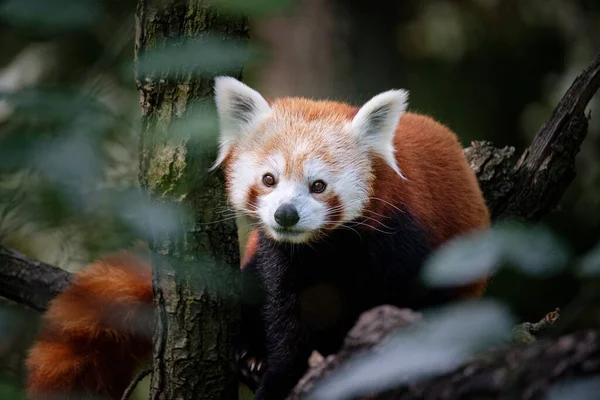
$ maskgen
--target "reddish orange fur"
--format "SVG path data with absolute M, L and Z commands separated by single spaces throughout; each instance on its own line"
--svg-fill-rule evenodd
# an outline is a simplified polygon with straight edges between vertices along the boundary
M 259 188 L 258 189 L 256 185 L 252 186 L 248 189 L 246 204 L 247 202 L 247 207 L 249 210 L 256 211 L 257 207 L 257 201 L 260 194 L 261 194 Z
M 345 122 L 352 118 L 358 110 L 357 108 L 343 103 L 328 101 L 316 101 L 300 98 L 283 98 L 275 100 L 271 103 L 272 107 L 279 112 L 287 114 L 291 117 L 301 115 L 303 121 L 308 122 L 320 120 L 326 120 L 334 123 Z M 308 157 L 318 157 L 326 162 L 331 159 L 330 152 L 331 150 L 327 147 L 315 142 L 313 147 L 304 156 L 296 157 L 294 161 L 285 165 L 284 176 L 295 176 L 303 174 L 303 162 Z M 259 157 L 267 157 L 272 148 L 281 149 L 289 161 L 292 160 L 290 153 L 296 149 L 290 149 L 285 136 L 276 135 L 264 144 L 262 153 L 259 153 Z
M 391 203 L 397 206 L 403 204 L 419 218 L 424 226 L 428 227 L 433 235 L 432 244 L 437 246 L 457 235 L 489 227 L 491 223 L 489 211 L 484 200 L 475 175 L 466 162 L 458 162 L 466 159 L 463 150 L 455 135 L 446 127 L 427 116 L 411 113 L 406 113 L 401 117 L 394 141 L 397 163 L 408 180 L 398 179 L 394 171 L 382 162 L 376 163 L 375 172 L 374 196 L 382 200 L 372 200 L 367 208 L 382 216 L 390 213 Z M 487 278 L 483 278 L 459 290 L 467 297 L 477 297 L 482 295 L 487 283 Z M 370 213 L 370 217 L 377 215 Z
M 438 245 L 459 233 L 464 233 L 477 229 L 488 227 L 490 223 L 490 217 L 475 176 L 467 162 L 458 162 L 467 160 L 456 137 L 448 128 L 426 116 L 406 112 L 401 118 L 394 141 L 398 165 L 408 180 L 398 179 L 393 170 L 380 162 L 376 163 L 374 191 L 375 196 L 385 201 L 373 200 L 367 208 L 384 216 L 391 207 L 388 203 L 398 205 L 402 204 L 414 212 L 421 222 L 431 230 L 433 244 Z
M 245 265 L 247 265 L 250 260 L 255 253 L 257 249 L 258 243 L 258 230 L 255 229 L 250 232 L 247 242 L 245 246 L 244 253 L 241 260 L 241 269 L 244 269 Z
M 340 220 L 342 216 L 341 208 L 342 204 L 338 196 L 334 195 L 329 197 L 327 201 L 328 208 L 333 211 L 328 215 L 328 219 L 330 222 L 325 226 L 330 229 L 333 229 Z
M 152 319 L 152 295 L 151 272 L 147 257 L 124 251 L 99 260 L 75 274 L 74 281 L 68 289 L 53 300 L 43 318 L 41 335 L 30 351 L 26 363 L 28 374 L 28 397 L 32 399 L 68 398 L 86 394 L 105 396 L 117 400 L 129 383 L 138 361 L 151 351 Z

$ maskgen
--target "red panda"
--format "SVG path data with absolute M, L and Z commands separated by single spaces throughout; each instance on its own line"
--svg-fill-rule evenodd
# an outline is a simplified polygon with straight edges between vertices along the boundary
M 454 132 L 427 116 L 406 112 L 408 93 L 403 90 L 391 90 L 377 95 L 359 108 L 343 103 L 295 98 L 267 100 L 255 90 L 231 77 L 218 77 L 215 82 L 215 99 L 220 122 L 219 151 L 213 168 L 222 167 L 225 171 L 228 201 L 238 214 L 247 217 L 255 226 L 242 259 L 242 275 L 248 277 L 245 293 L 258 289 L 259 295 L 246 303 L 246 314 L 260 312 L 260 318 L 242 318 L 242 336 L 252 337 L 251 350 L 266 358 L 266 370 L 255 394 L 257 400 L 283 399 L 303 374 L 313 349 L 324 355 L 337 351 L 348 331 L 362 312 L 383 303 L 419 309 L 467 296 L 480 296 L 487 281 L 483 279 L 461 288 L 434 289 L 425 287 L 419 279 L 420 269 L 428 255 L 447 240 L 464 233 L 485 229 L 490 226 L 490 215 L 477 182 Z M 79 273 L 72 287 L 54 300 L 45 316 L 45 326 L 27 361 L 30 397 L 40 399 L 45 392 L 65 393 L 77 390 L 119 398 L 131 376 L 133 363 L 149 350 L 149 339 L 129 324 L 139 322 L 136 312 L 151 304 L 151 281 L 148 267 L 136 268 L 143 263 L 127 254 L 98 262 Z M 104 324 L 107 314 L 122 330 Z

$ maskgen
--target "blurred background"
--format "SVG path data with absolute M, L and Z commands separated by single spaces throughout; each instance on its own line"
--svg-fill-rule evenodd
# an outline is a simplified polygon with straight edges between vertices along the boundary
M 576 76 L 600 49 L 600 2 L 593 0 L 460 0 L 446 1 L 272 0 L 220 0 L 223 13 L 239 11 L 249 14 L 252 56 L 248 61 L 243 79 L 269 98 L 288 95 L 338 99 L 358 104 L 389 88 L 404 88 L 410 90 L 410 110 L 433 116 L 453 129 L 466 147 L 472 140 L 490 140 L 499 147 L 511 145 L 520 156 Z M 126 247 L 139 236 L 138 183 L 138 137 L 140 130 L 140 107 L 133 66 L 136 0 L 1 0 L 0 9 L 0 243 L 35 258 L 72 271 L 108 251 Z M 600 234 L 600 98 L 596 95 L 589 107 L 592 117 L 588 135 L 577 157 L 577 176 L 558 207 L 542 221 L 547 230 L 561 239 L 575 256 L 594 249 Z M 547 312 L 569 303 L 579 291 L 579 281 L 567 272 L 544 278 L 532 278 L 514 269 L 500 272 L 488 295 L 505 299 L 518 320 L 538 320 Z M 0 398 L 23 398 L 21 360 L 36 332 L 38 315 L 0 299 Z

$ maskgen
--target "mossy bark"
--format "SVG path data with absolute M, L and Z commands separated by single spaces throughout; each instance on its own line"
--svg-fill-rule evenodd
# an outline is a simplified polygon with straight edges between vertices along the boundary
M 247 38 L 247 21 L 240 17 L 221 15 L 204 0 L 139 0 L 136 18 L 136 78 L 141 97 L 142 129 L 140 140 L 140 183 L 155 205 L 177 208 L 174 219 L 163 224 L 150 221 L 150 242 L 153 253 L 155 320 L 153 370 L 150 398 L 155 399 L 236 399 L 238 389 L 234 356 L 233 340 L 238 330 L 239 312 L 237 300 L 239 293 L 238 275 L 239 255 L 235 220 L 217 222 L 224 217 L 216 211 L 226 206 L 222 172 L 207 171 L 215 158 L 216 144 L 213 139 L 198 140 L 201 135 L 215 132 L 174 133 L 175 126 L 188 117 L 204 103 L 212 101 L 213 79 L 196 76 L 192 67 L 178 64 L 173 71 L 154 71 L 140 67 L 140 62 L 149 52 L 174 49 L 211 31 L 221 37 Z M 241 64 L 236 70 L 225 73 L 241 78 Z M 173 229 L 162 229 L 166 223 Z

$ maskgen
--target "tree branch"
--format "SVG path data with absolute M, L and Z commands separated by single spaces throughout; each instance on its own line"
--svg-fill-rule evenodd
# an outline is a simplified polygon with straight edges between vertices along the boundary
M 513 341 L 516 343 L 529 343 L 537 341 L 536 334 L 547 329 L 557 322 L 559 317 L 559 313 L 560 309 L 556 308 L 555 310 L 545 315 L 539 322 L 535 323 L 528 322 L 522 323 L 513 328 Z
M 525 399 L 536 398 L 545 393 L 555 383 L 566 378 L 596 375 L 600 373 L 600 331 L 587 331 L 570 335 L 554 340 L 542 341 L 527 345 L 521 344 L 499 349 L 473 359 L 468 363 L 446 374 L 367 397 L 371 400 L 409 400 L 442 398 L 449 400 L 480 398 L 519 398 Z M 314 386 L 357 352 L 381 344 L 382 340 L 398 329 L 420 320 L 420 315 L 388 306 L 381 306 L 363 314 L 355 326 L 349 333 L 343 347 L 338 354 L 330 356 L 315 367 L 311 368 L 289 396 L 287 400 L 298 400 L 307 398 Z M 518 387 L 513 384 L 520 383 Z
M 488 142 L 474 143 L 466 152 L 472 166 L 477 173 L 483 188 L 493 219 L 516 218 L 532 222 L 537 221 L 554 208 L 575 176 L 575 157 L 587 133 L 588 119 L 584 114 L 585 108 L 600 86 L 600 53 L 598 53 L 590 64 L 574 81 L 553 112 L 550 118 L 540 129 L 534 138 L 531 145 L 526 149 L 514 167 L 510 167 L 508 161 L 514 152 L 513 148 L 495 149 Z
M 71 274 L 59 268 L 49 265 L 37 260 L 33 260 L 14 250 L 12 250 L 0 245 L 0 296 L 25 305 L 37 311 L 43 311 L 47 308 L 48 302 L 67 287 L 71 281 Z
M 400 309 L 385 304 L 363 313 L 355 325 L 347 334 L 343 346 L 338 353 L 327 357 L 315 366 L 311 367 L 289 395 L 288 400 L 306 399 L 313 387 L 342 364 L 351 358 L 357 351 L 369 349 L 383 341 L 391 333 L 401 328 L 421 320 L 421 315 L 408 309 Z
M 553 384 L 566 379 L 596 376 L 600 373 L 600 331 L 587 331 L 568 335 L 556 340 L 544 341 L 529 345 L 518 345 L 495 351 L 475 359 L 463 366 L 445 375 L 382 393 L 371 399 L 384 400 L 390 399 L 399 400 L 414 400 L 428 398 L 439 398 L 439 393 L 449 393 L 445 398 L 451 400 L 481 398 L 508 398 L 531 399 L 540 398 L 549 391 Z

